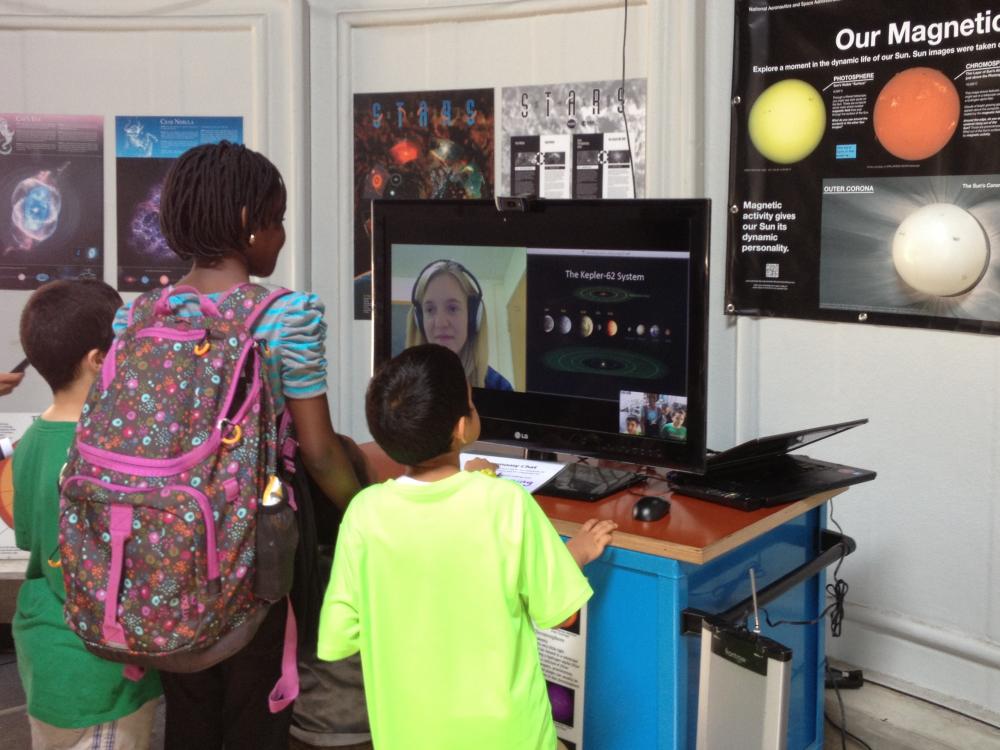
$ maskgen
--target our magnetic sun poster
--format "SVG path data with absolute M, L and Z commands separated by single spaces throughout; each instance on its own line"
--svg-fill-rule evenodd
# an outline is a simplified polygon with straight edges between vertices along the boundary
M 1000 14 L 984 0 L 928 0 L 924 2 L 849 0 L 789 2 L 737 0 L 736 15 L 726 298 L 727 313 L 818 319 L 1000 333 L 1000 91 Z

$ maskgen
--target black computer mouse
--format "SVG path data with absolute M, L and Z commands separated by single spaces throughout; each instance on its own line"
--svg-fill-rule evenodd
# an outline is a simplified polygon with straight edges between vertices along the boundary
M 638 499 L 633 507 L 632 515 L 635 520 L 646 522 L 651 522 L 659 520 L 669 513 L 670 507 L 669 501 L 664 498 L 656 496 L 643 496 Z

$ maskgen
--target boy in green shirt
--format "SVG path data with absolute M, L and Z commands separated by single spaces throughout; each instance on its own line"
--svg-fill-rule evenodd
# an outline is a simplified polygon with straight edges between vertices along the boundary
M 111 323 L 122 298 L 105 282 L 91 280 L 59 281 L 44 285 L 31 294 L 20 320 L 20 342 L 32 366 L 41 374 L 53 391 L 53 402 L 29 428 L 16 447 L 13 463 L 15 541 L 18 547 L 30 552 L 24 583 L 19 589 L 12 627 L 19 673 L 25 691 L 33 750 L 49 748 L 110 748 L 128 750 L 148 748 L 157 698 L 162 693 L 157 673 L 149 672 L 136 683 L 124 679 L 122 664 L 106 661 L 88 652 L 79 638 L 66 625 L 63 616 L 65 592 L 58 556 L 59 520 L 59 474 L 66 459 L 84 403 L 113 339 Z
M 332 572 L 320 618 L 318 657 L 339 660 L 360 650 L 373 743 L 380 750 L 555 750 L 556 736 L 533 627 L 552 628 L 569 619 L 593 594 L 580 568 L 603 552 L 616 525 L 610 521 L 588 521 L 575 538 L 565 545 L 531 495 L 514 482 L 460 469 L 459 451 L 479 437 L 479 420 L 461 362 L 447 347 L 423 344 L 406 350 L 375 374 L 366 393 L 367 426 L 378 444 L 391 458 L 407 467 L 405 476 L 362 490 L 348 506 L 339 533 Z

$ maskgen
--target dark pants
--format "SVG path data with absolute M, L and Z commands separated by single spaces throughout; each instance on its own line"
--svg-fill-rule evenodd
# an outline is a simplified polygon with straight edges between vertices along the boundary
M 289 741 L 288 730 L 293 707 L 289 706 L 278 714 L 270 714 L 267 697 L 280 676 L 287 604 L 283 602 L 273 605 L 251 642 L 239 652 L 209 669 L 190 674 L 160 673 L 166 701 L 165 750 L 287 750 Z
M 339 746 L 327 747 L 309 744 L 294 737 L 290 737 L 289 743 L 289 750 L 373 750 L 373 746 L 371 742 L 367 742 L 346 746 Z

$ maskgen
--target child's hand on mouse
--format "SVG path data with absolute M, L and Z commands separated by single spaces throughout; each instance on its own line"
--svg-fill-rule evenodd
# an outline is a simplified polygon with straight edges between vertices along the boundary
M 567 542 L 567 547 L 578 564 L 581 568 L 588 563 L 600 556 L 611 540 L 613 532 L 617 527 L 617 523 L 610 520 L 589 519 L 581 527 L 578 533 Z
M 493 476 L 497 476 L 498 472 L 499 466 L 482 457 L 475 457 L 468 460 L 462 468 L 466 471 L 478 471 Z

